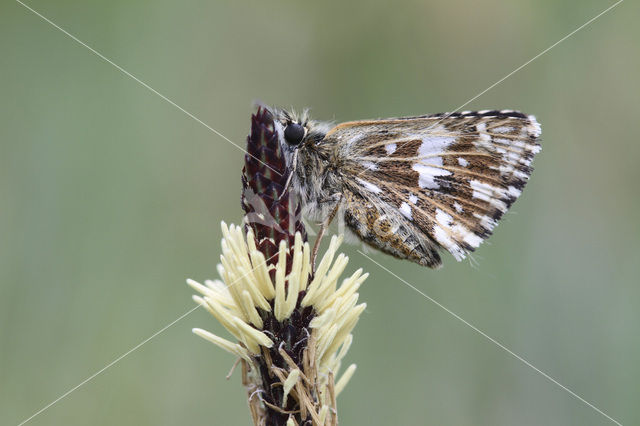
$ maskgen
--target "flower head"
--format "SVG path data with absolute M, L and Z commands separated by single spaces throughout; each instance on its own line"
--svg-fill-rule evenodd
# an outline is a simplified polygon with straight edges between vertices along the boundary
M 344 254 L 336 254 L 342 238 L 334 236 L 311 279 L 310 248 L 299 232 L 295 234 L 293 248 L 281 240 L 273 264 L 257 247 L 253 230 L 232 225 L 228 227 L 223 223 L 222 257 L 218 269 L 223 281 L 206 281 L 204 286 L 190 279 L 187 283 L 201 295 L 194 296 L 194 300 L 205 308 L 237 339 L 236 343 L 201 329 L 193 329 L 195 333 L 241 358 L 244 368 L 244 382 L 249 394 L 249 403 L 255 424 L 267 424 L 265 418 L 275 419 L 274 424 L 286 424 L 290 419 L 300 424 L 309 419 L 314 425 L 337 424 L 336 398 L 355 371 L 355 365 L 350 365 L 336 382 L 335 380 L 352 340 L 351 332 L 367 304 L 358 304 L 358 288 L 367 276 L 360 268 L 338 286 L 338 282 L 349 260 Z M 292 259 L 288 265 L 288 253 Z

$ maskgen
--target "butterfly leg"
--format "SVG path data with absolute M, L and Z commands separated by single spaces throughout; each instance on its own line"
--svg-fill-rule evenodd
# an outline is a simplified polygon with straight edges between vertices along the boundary
M 314 244 L 311 257 L 311 261 L 312 271 L 315 273 L 316 260 L 321 241 L 332 221 L 335 217 L 340 207 L 343 197 L 341 193 L 335 206 L 332 210 L 328 217 L 324 220 L 319 231 Z
M 294 152 L 292 162 L 293 166 L 289 173 L 288 177 L 285 184 L 282 192 L 279 198 L 278 197 L 278 202 L 287 193 L 291 184 L 292 178 L 296 171 L 297 165 L 298 151 L 297 148 Z

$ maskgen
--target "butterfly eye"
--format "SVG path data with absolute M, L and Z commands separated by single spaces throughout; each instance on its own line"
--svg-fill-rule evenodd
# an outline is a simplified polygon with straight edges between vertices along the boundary
M 298 145 L 303 139 L 305 134 L 305 130 L 303 126 L 297 123 L 291 123 L 284 129 L 284 137 L 287 142 L 292 145 Z

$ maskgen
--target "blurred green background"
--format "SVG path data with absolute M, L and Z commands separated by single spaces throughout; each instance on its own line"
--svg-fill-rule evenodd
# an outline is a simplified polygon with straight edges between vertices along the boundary
M 219 222 L 240 222 L 240 170 L 243 153 L 17 3 L 7 0 L 0 7 L 0 425 L 17 424 L 193 307 L 184 278 L 215 278 L 221 233 Z M 640 76 L 638 2 L 626 1 L 472 103 L 464 109 L 515 108 L 537 115 L 543 127 L 543 148 L 529 186 L 491 238 L 475 255 L 478 266 L 446 256 L 444 269 L 435 272 L 376 253 L 375 259 L 625 425 L 640 424 L 640 287 L 638 131 Z M 254 99 L 281 106 L 310 107 L 315 118 L 341 121 L 452 110 L 614 3 L 609 1 L 359 1 L 355 2 L 75 1 L 30 0 L 28 4 L 243 147 Z M 595 425 L 614 424 L 357 253 L 358 246 L 344 247 L 351 259 L 347 272 L 362 266 L 372 274 L 360 292 L 368 307 L 359 324 L 347 362 L 356 362 L 359 369 L 339 401 L 341 425 L 433 424 L 438 425 Z M 247 425 L 250 421 L 239 376 L 224 380 L 234 358 L 191 334 L 195 325 L 226 335 L 212 318 L 198 309 L 32 420 L 30 425 Z

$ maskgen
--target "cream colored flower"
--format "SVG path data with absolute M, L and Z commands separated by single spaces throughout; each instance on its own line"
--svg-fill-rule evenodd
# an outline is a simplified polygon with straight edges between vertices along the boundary
M 303 243 L 300 234 L 296 234 L 293 249 L 281 241 L 276 259 L 266 259 L 258 249 L 252 231 L 245 233 L 241 227 L 222 223 L 223 234 L 221 263 L 217 269 L 223 281 L 206 281 L 204 285 L 188 279 L 188 284 L 200 294 L 193 296 L 194 300 L 208 310 L 235 338 L 237 343 L 201 329 L 193 329 L 194 333 L 242 359 L 245 374 L 243 378 L 249 394 L 249 402 L 255 424 L 263 424 L 265 407 L 289 416 L 289 422 L 310 418 L 314 425 L 337 425 L 336 397 L 343 389 L 355 371 L 355 364 L 350 365 L 336 382 L 334 381 L 353 338 L 351 332 L 367 304 L 358 304 L 358 288 L 368 275 L 359 269 L 338 286 L 338 282 L 348 262 L 348 257 L 341 253 L 335 256 L 343 237 L 333 237 L 310 282 L 311 268 L 309 243 Z M 271 388 L 277 389 L 277 396 Z

